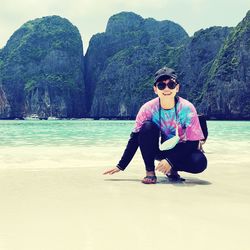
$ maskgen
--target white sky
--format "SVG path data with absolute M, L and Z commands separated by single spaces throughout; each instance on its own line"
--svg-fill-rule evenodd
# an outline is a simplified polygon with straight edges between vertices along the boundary
M 13 33 L 24 23 L 30 20 L 41 17 L 51 15 L 58 15 L 66 18 L 78 27 L 81 34 L 84 46 L 84 53 L 85 53 L 91 36 L 97 33 L 104 32 L 108 21 L 109 17 L 122 11 L 131 11 L 145 18 L 151 17 L 157 20 L 169 20 L 180 24 L 187 32 L 191 36 L 200 29 L 215 26 L 236 26 L 245 16 L 250 7 L 250 0 L 239 0 L 235 1 L 223 0 L 66 0 L 0 0 L 0 48 L 2 48 Z

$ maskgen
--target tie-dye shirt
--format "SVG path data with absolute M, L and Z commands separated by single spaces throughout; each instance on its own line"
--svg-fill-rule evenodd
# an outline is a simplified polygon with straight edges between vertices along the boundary
M 135 125 L 133 132 L 135 133 L 139 132 L 144 122 L 148 120 L 153 121 L 161 130 L 162 135 L 166 138 L 163 139 L 169 139 L 176 135 L 176 123 L 178 127 L 178 133 L 180 138 L 180 142 L 187 141 L 187 140 L 192 141 L 200 140 L 204 139 L 204 137 L 196 110 L 192 103 L 183 98 L 179 97 L 176 104 L 176 108 L 169 109 L 165 109 L 161 108 L 161 124 L 160 126 L 159 97 L 151 100 L 144 104 L 140 109 L 137 115 Z

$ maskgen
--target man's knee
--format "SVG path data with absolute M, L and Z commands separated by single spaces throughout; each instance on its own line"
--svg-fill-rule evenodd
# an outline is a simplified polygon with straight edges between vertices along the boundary
M 204 171 L 207 167 L 207 159 L 205 155 L 202 152 L 198 151 L 192 154 L 192 160 L 193 164 L 192 173 L 200 173 Z
M 158 132 L 159 130 L 157 126 L 154 122 L 150 121 L 145 121 L 142 126 L 140 130 L 140 133 L 144 133 L 142 134 L 147 133 Z

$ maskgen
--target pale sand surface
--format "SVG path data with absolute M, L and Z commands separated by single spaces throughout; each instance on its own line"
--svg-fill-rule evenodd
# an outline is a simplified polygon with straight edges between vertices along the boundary
M 212 142 L 207 149 L 207 156 L 209 160 L 209 168 L 203 173 L 198 175 L 182 174 L 188 180 L 183 184 L 171 184 L 162 175 L 158 174 L 159 183 L 155 185 L 144 185 L 139 182 L 144 175 L 141 158 L 139 153 L 125 172 L 110 176 L 103 176 L 102 172 L 116 163 L 122 151 L 121 146 L 110 153 L 111 148 L 104 148 L 97 153 L 93 148 L 84 149 L 78 148 L 23 147 L 11 148 L 1 148 L 0 165 L 0 250 L 84 250 L 156 249 L 229 250 L 249 250 L 250 242 L 249 236 L 250 228 L 250 165 L 246 147 L 240 156 L 233 153 L 231 146 L 221 148 L 221 151 L 215 149 Z

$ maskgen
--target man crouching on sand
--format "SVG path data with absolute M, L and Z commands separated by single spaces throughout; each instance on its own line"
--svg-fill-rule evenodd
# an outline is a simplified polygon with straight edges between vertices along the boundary
M 176 73 L 172 68 L 164 67 L 155 72 L 154 84 L 153 88 L 158 97 L 151 100 L 144 104 L 140 109 L 136 117 L 135 127 L 132 132 L 126 148 L 121 159 L 115 168 L 107 170 L 104 174 L 113 174 L 125 170 L 139 147 L 142 155 L 146 170 L 146 176 L 142 179 L 142 183 L 147 184 L 154 184 L 158 181 L 155 172 L 154 160 L 159 160 L 156 170 L 166 174 L 169 179 L 175 181 L 184 181 L 177 172 L 182 171 L 196 174 L 205 170 L 207 165 L 207 160 L 203 152 L 198 149 L 199 141 L 204 139 L 204 137 L 196 110 L 192 103 L 181 97 L 177 96 L 179 89 L 179 84 Z

